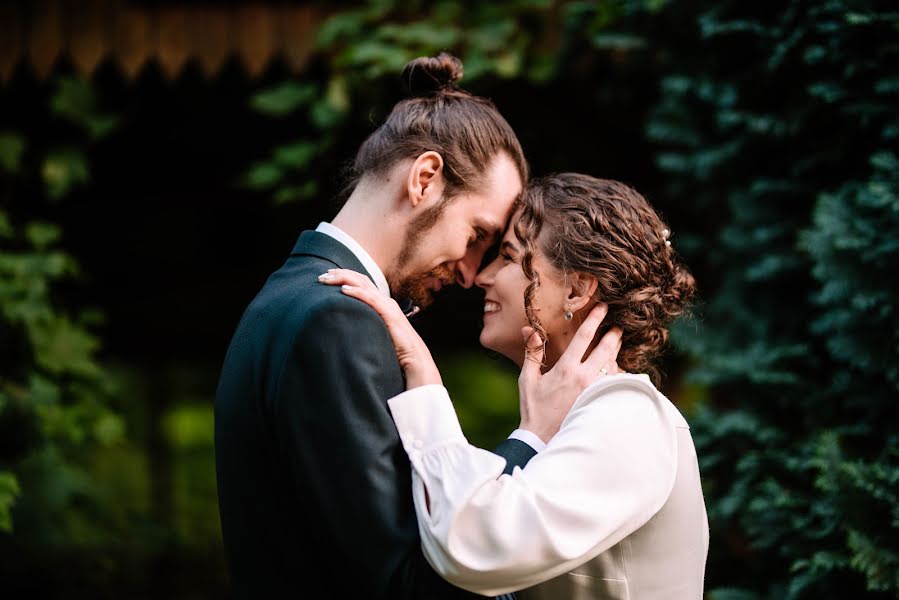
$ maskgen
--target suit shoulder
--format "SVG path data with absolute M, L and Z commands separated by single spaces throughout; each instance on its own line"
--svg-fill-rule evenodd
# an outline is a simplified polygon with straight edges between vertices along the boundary
M 303 314 L 302 323 L 307 326 L 344 326 L 348 324 L 361 329 L 369 329 L 373 327 L 377 329 L 386 331 L 383 321 L 376 311 L 363 301 L 348 296 L 342 293 L 339 287 L 319 284 L 323 288 L 307 299 L 302 308 Z

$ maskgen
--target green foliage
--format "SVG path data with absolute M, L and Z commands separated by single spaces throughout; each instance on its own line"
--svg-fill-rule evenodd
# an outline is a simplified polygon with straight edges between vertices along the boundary
M 548 0 L 518 0 L 500 4 L 469 1 L 443 0 L 426 4 L 375 0 L 335 13 L 320 26 L 315 44 L 327 71 L 323 82 L 285 82 L 257 92 L 249 103 L 255 111 L 277 119 L 293 119 L 300 128 L 311 129 L 315 134 L 275 148 L 267 159 L 253 164 L 243 178 L 245 185 L 257 190 L 271 190 L 277 203 L 309 199 L 328 186 L 331 170 L 321 168 L 347 159 L 334 154 L 340 141 L 371 129 L 372 121 L 380 121 L 398 97 L 398 76 L 405 64 L 413 58 L 449 51 L 460 57 L 464 64 L 464 83 L 469 89 L 483 79 L 520 80 L 544 85 L 557 75 L 573 41 L 581 38 L 591 40 L 594 47 L 607 51 L 627 51 L 645 46 L 645 40 L 636 34 L 607 31 L 619 19 L 645 10 L 658 11 L 665 1 L 555 2 Z
M 17 479 L 12 473 L 4 471 L 0 471 L 0 531 L 10 531 L 12 527 L 11 508 L 16 498 L 20 493 L 20 488 Z
M 211 448 L 213 444 L 213 414 L 212 407 L 208 405 L 182 405 L 175 408 L 166 415 L 163 422 L 163 429 L 172 446 L 177 449 L 204 448 Z
M 0 164 L 12 184 L 4 188 L 3 207 L 0 211 L 0 238 L 4 243 L 0 256 L 0 333 L 4 341 L 0 371 L 0 430 L 5 442 L 0 457 L 0 530 L 11 532 L 15 515 L 40 513 L 45 522 L 59 525 L 51 536 L 60 536 L 90 522 L 92 490 L 85 467 L 85 458 L 93 448 L 117 444 L 124 436 L 123 420 L 109 405 L 111 379 L 96 358 L 101 342 L 86 324 L 96 318 L 96 312 L 67 308 L 55 293 L 60 286 L 79 277 L 78 263 L 62 248 L 63 232 L 55 223 L 29 218 L 40 198 L 22 197 L 22 190 L 44 188 L 48 200 L 60 201 L 74 186 L 89 181 L 85 144 L 48 148 L 32 147 L 21 132 L 0 133 Z M 100 113 L 88 82 L 64 77 L 58 83 L 50 103 L 53 113 L 93 142 L 109 132 L 116 120 Z M 15 528 L 20 536 L 36 536 L 36 530 L 28 525 Z
M 89 172 L 86 157 L 81 150 L 69 147 L 51 150 L 44 159 L 41 172 L 49 197 L 54 200 L 58 200 L 65 196 L 72 188 L 78 185 L 87 183 L 89 179 Z
M 93 88 L 88 80 L 76 77 L 63 77 L 58 81 L 56 90 L 51 100 L 51 109 L 52 113 L 71 123 L 75 124 L 84 130 L 91 140 L 99 139 L 111 133 L 118 124 L 118 117 L 104 112 L 99 108 L 97 99 Z
M 518 400 L 517 373 L 511 363 L 502 357 L 488 358 L 484 352 L 467 354 L 456 354 L 445 357 L 435 356 L 445 385 L 454 401 L 455 408 L 464 432 L 470 443 L 485 448 L 494 448 L 503 437 L 518 426 Z
M 0 132 L 0 166 L 8 175 L 19 171 L 21 158 L 25 148 L 25 142 L 21 135 L 9 132 Z
M 658 164 L 669 176 L 671 195 L 684 200 L 699 226 L 712 214 L 724 221 L 709 253 L 699 241 L 680 247 L 694 263 L 702 264 L 719 279 L 713 288 L 706 287 L 701 331 L 678 330 L 678 338 L 694 355 L 693 379 L 709 385 L 713 402 L 695 414 L 691 423 L 699 451 L 713 536 L 709 573 L 712 598 L 769 598 L 861 597 L 866 593 L 899 594 L 899 536 L 896 392 L 899 388 L 899 295 L 894 272 L 899 260 L 899 211 L 895 146 L 899 122 L 896 109 L 896 14 L 872 2 L 789 3 L 776 11 L 725 1 L 701 10 L 681 27 L 694 33 L 693 41 L 670 49 L 676 71 L 663 79 L 663 93 L 646 130 L 659 147 Z

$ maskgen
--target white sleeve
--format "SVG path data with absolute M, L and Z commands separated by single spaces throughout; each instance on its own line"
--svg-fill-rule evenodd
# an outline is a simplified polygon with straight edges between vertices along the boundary
M 583 392 L 544 451 L 532 458 L 524 470 L 516 467 L 512 475 L 501 475 L 506 463 L 501 457 L 467 443 L 448 395 L 442 386 L 421 386 L 389 400 L 389 406 L 413 468 L 413 494 L 425 556 L 439 574 L 457 586 L 485 595 L 497 595 L 528 587 L 561 574 L 597 556 L 646 523 L 664 505 L 673 486 L 677 466 L 676 433 L 665 398 L 638 375 L 617 375 L 603 378 Z

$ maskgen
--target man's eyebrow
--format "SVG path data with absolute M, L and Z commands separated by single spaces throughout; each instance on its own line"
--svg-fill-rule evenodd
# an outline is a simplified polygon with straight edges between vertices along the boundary
M 489 241 L 493 244 L 504 232 L 503 227 L 499 224 L 492 221 L 481 220 L 476 223 L 476 226 L 483 230 L 488 237 Z

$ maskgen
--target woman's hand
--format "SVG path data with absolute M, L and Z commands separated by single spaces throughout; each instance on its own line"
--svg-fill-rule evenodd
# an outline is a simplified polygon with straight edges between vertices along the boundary
M 347 269 L 331 269 L 319 276 L 319 281 L 331 285 L 341 285 L 344 294 L 359 299 L 373 308 L 382 318 L 390 335 L 401 366 L 405 374 L 407 389 L 429 384 L 442 384 L 441 376 L 425 343 L 411 325 L 395 300 L 384 295 L 367 276 Z
M 519 379 L 521 422 L 520 428 L 530 431 L 546 443 L 556 434 L 574 402 L 584 389 L 598 378 L 619 372 L 616 361 L 621 345 L 622 329 L 615 327 L 610 329 L 586 358 L 582 360 L 590 345 L 600 324 L 607 313 L 607 305 L 602 303 L 594 307 L 580 326 L 569 345 L 552 369 L 544 373 L 540 372 L 544 357 L 544 348 L 534 330 L 524 326 L 522 333 L 527 345 L 526 355 Z

